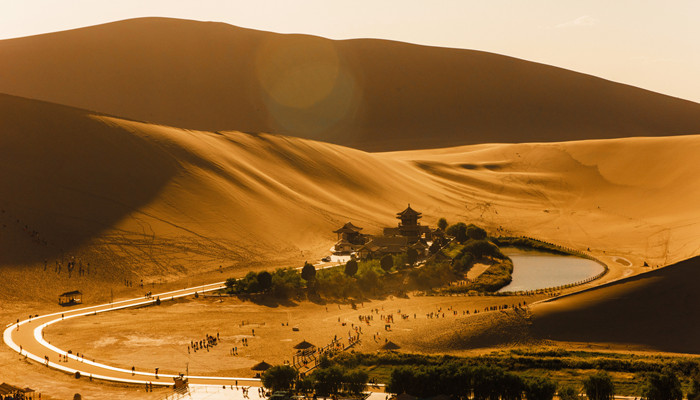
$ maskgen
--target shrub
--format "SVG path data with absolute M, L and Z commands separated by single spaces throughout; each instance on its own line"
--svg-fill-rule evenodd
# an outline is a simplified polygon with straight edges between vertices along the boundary
M 472 255 L 475 259 L 480 259 L 488 256 L 500 259 L 505 259 L 506 257 L 500 250 L 497 246 L 490 242 L 486 240 L 471 240 L 467 242 L 462 250 L 463 253 L 468 253 Z
M 291 268 L 284 269 L 280 268 L 275 271 L 272 275 L 271 293 L 278 298 L 289 298 L 298 296 L 303 286 L 302 280 L 300 274 L 295 270 Z
M 272 276 L 269 272 L 265 271 L 262 271 L 257 274 L 257 281 L 259 285 L 259 291 L 265 291 L 271 288 L 272 282 Z
M 419 254 L 417 250 L 413 248 L 408 248 L 408 249 L 406 253 L 406 262 L 411 266 L 415 266 L 413 265 L 417 262 Z
M 358 268 L 358 264 L 356 260 L 352 259 L 346 263 L 344 271 L 347 276 L 354 276 L 357 274 Z
M 469 253 L 465 252 L 459 254 L 456 258 L 452 260 L 452 266 L 456 272 L 461 273 L 468 271 L 474 264 L 474 256 Z
M 486 239 L 487 235 L 486 231 L 483 229 L 473 224 L 471 224 L 466 227 L 466 233 L 467 237 L 473 240 L 482 240 Z
M 664 369 L 661 373 L 655 372 L 648 373 L 646 377 L 645 383 L 642 389 L 642 396 L 648 400 L 681 400 L 683 396 L 680 383 L 675 373 L 668 369 Z
M 614 395 L 614 384 L 609 374 L 604 371 L 599 371 L 594 374 L 587 377 L 584 381 L 584 390 L 588 398 L 592 400 L 612 400 Z
M 316 271 L 315 267 L 311 264 L 307 262 L 306 261 L 301 271 L 301 278 L 308 282 L 312 281 L 315 279 L 316 275 Z
M 525 393 L 527 400 L 552 400 L 556 391 L 557 386 L 556 383 L 544 377 L 537 377 L 529 380 L 525 386 Z
M 235 278 L 228 278 L 227 280 L 226 278 L 225 284 L 226 288 L 230 290 L 234 287 L 237 281 L 237 279 Z
M 393 264 L 394 264 L 392 256 L 388 254 L 381 258 L 380 263 L 381 268 L 385 271 L 388 272 L 393 268 Z
M 367 269 L 359 271 L 358 278 L 357 280 L 361 290 L 366 291 L 370 291 L 382 288 L 381 287 L 381 283 L 379 279 L 379 275 L 374 269 L 368 268 Z
M 694 377 L 692 378 L 691 382 L 690 389 L 687 396 L 688 400 L 700 400 L 700 373 L 696 373 Z
M 521 400 L 522 398 L 523 391 L 528 389 L 520 376 L 507 372 L 502 376 L 500 384 L 501 392 L 501 400 Z M 546 398 L 532 398 L 528 396 L 527 399 L 530 400 L 551 400 L 552 397 Z
M 338 393 L 343 382 L 344 376 L 342 369 L 337 366 L 332 366 L 328 368 L 318 369 L 312 373 L 312 377 L 315 381 L 314 386 L 317 395 L 326 396 Z
M 270 368 L 263 373 L 261 377 L 262 382 L 265 387 L 271 389 L 272 391 L 287 390 L 291 388 L 298 374 L 295 368 L 287 365 L 278 365 Z
M 560 400 L 577 400 L 578 398 L 578 391 L 574 388 L 571 386 L 563 386 L 563 387 L 559 389 L 558 394 Z
M 347 392 L 354 394 L 359 394 L 363 392 L 365 388 L 368 381 L 368 373 L 362 370 L 356 369 L 350 371 L 346 373 L 344 379 Z
M 460 243 L 464 243 L 467 239 L 466 228 L 467 228 L 465 224 L 460 222 L 456 224 L 449 226 L 446 231 L 447 234 L 453 237 Z

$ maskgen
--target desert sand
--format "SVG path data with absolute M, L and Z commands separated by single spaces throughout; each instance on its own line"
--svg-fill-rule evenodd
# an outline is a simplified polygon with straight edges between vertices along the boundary
M 150 283 L 182 280 L 197 284 L 198 274 L 218 271 L 220 265 L 227 274 L 265 267 L 297 266 L 325 255 L 335 239 L 331 231 L 349 220 L 371 233 L 396 224 L 394 215 L 409 203 L 424 214 L 423 222 L 434 226 L 438 217 L 481 224 L 493 235 L 527 235 L 591 253 L 619 267 L 613 278 L 637 273 L 644 262 L 655 268 L 698 255 L 700 222 L 698 177 L 700 136 L 598 140 L 560 143 L 490 144 L 411 152 L 371 153 L 316 141 L 265 134 L 195 131 L 143 123 L 13 96 L 0 96 L 0 175 L 2 234 L 3 297 L 26 300 L 28 294 L 52 301 L 59 292 L 81 286 L 95 301 L 107 299 L 106 288 L 118 290 L 125 279 Z M 54 272 L 55 263 L 73 256 L 93 268 L 89 276 Z M 618 257 L 627 258 L 633 265 L 616 262 Z
M 619 137 L 700 134 L 698 104 L 563 69 L 486 52 L 458 49 L 429 47 L 391 41 L 364 39 L 337 41 L 305 35 L 285 35 L 240 28 L 226 24 L 162 18 L 140 18 L 62 32 L 0 41 L 0 92 L 64 104 L 128 118 L 179 127 L 213 131 L 268 132 L 320 140 L 372 151 L 431 148 L 493 142 L 548 142 Z
M 7 321 L 57 311 L 56 295 L 80 288 L 88 304 L 142 295 L 145 289 L 164 290 L 223 280 L 251 270 L 301 265 L 324 257 L 336 239 L 332 231 L 350 220 L 370 234 L 397 223 L 393 216 L 409 204 L 424 215 L 422 222 L 434 226 L 439 217 L 481 225 L 493 235 L 526 235 L 592 254 L 610 266 L 602 287 L 532 307 L 531 313 L 494 313 L 434 321 L 409 321 L 390 336 L 407 351 L 456 353 L 486 346 L 551 341 L 567 345 L 586 340 L 615 349 L 697 352 L 697 310 L 692 299 L 700 245 L 700 159 L 700 105 L 552 67 L 482 52 L 432 48 L 374 40 L 331 41 L 306 36 L 269 34 L 218 24 L 162 19 L 141 19 L 40 36 L 0 41 L 0 77 L 0 91 L 57 102 L 85 109 L 0 94 L 0 316 Z M 191 366 L 222 374 L 246 370 L 254 360 L 281 361 L 287 345 L 301 336 L 320 343 L 346 331 L 336 318 L 356 318 L 357 311 L 332 310 L 309 303 L 271 308 L 230 301 L 213 305 L 202 299 L 151 309 L 125 311 L 54 327 L 47 332 L 51 340 L 118 365 L 167 363 L 179 371 L 188 360 L 181 342 L 224 325 L 225 344 L 247 333 L 235 321 L 265 313 L 265 327 L 295 318 L 302 331 L 270 330 L 270 347 L 256 342 L 243 357 L 233 359 L 223 346 Z M 70 377 L 22 360 L 5 346 L 0 352 L 4 377 L 12 381 L 41 382 L 38 388 L 67 396 L 76 387 Z M 472 309 L 498 298 L 415 298 L 373 302 L 421 314 L 441 301 Z M 129 398 L 121 386 L 90 385 L 96 397 Z M 195 330 L 177 331 L 181 318 L 202 318 Z M 267 69 L 271 66 L 303 65 L 282 75 Z M 90 272 L 65 271 L 71 259 Z M 359 349 L 373 352 L 381 344 L 367 341 Z M 666 326 L 679 328 L 667 335 Z M 126 351 L 113 352 L 116 343 Z

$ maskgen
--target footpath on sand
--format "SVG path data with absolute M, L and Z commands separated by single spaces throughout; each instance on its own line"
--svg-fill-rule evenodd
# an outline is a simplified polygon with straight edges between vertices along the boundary
M 33 316 L 28 319 L 11 324 L 5 329 L 3 337 L 5 343 L 11 348 L 27 358 L 52 368 L 72 374 L 79 373 L 81 377 L 133 384 L 173 386 L 173 378 L 180 376 L 175 374 L 156 373 L 156 366 L 149 372 L 138 370 L 125 369 L 114 367 L 81 357 L 77 354 L 71 354 L 48 343 L 43 337 L 43 329 L 47 326 L 68 319 L 128 308 L 153 304 L 159 301 L 168 301 L 173 299 L 216 290 L 224 287 L 224 281 L 205 285 L 156 294 L 149 297 L 142 297 L 94 306 L 60 312 L 42 316 Z M 237 377 L 218 377 L 185 375 L 191 385 L 213 385 L 228 386 L 244 384 L 255 386 L 260 386 L 260 380 L 255 378 Z

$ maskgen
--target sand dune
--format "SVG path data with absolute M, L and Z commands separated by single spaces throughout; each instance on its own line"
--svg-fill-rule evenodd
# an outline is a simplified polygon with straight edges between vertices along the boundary
M 425 214 L 424 222 L 433 225 L 439 217 L 478 223 L 494 234 L 526 234 L 594 253 L 612 263 L 618 255 L 628 258 L 634 266 L 618 270 L 620 275 L 635 273 L 644 261 L 652 265 L 665 265 L 700 254 L 700 186 L 698 182 L 700 136 L 624 139 L 542 144 L 494 144 L 408 152 L 372 153 L 310 140 L 265 134 L 253 135 L 237 132 L 210 133 L 137 122 L 48 103 L 5 95 L 0 96 L 0 255 L 6 286 L 43 283 L 51 295 L 60 288 L 73 289 L 77 280 L 42 272 L 43 260 L 54 261 L 76 255 L 100 270 L 87 281 L 190 278 L 222 266 L 234 269 L 294 265 L 323 256 L 334 241 L 333 229 L 350 220 L 371 234 L 396 223 L 393 215 L 408 203 Z M 10 296 L 17 292 L 9 289 L 0 292 Z
M 700 353 L 700 344 L 697 339 L 700 335 L 700 304 L 697 300 L 697 283 L 700 276 L 700 258 L 696 257 L 666 268 L 607 285 L 582 293 L 539 305 L 534 308 L 532 330 L 535 337 L 560 341 L 604 343 L 611 344 L 615 347 L 633 346 L 662 351 Z
M 619 137 L 700 134 L 700 105 L 574 72 L 485 52 L 420 46 L 380 40 L 335 41 L 303 35 L 285 35 L 249 30 L 223 24 L 159 18 L 141 18 L 57 33 L 0 41 L 0 92 L 55 102 L 144 121 L 194 129 L 266 132 L 309 138 L 375 151 L 430 148 L 490 142 L 546 142 Z

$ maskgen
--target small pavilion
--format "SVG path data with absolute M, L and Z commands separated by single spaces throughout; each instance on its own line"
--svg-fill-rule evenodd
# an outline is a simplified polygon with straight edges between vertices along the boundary
M 67 305 L 82 304 L 82 293 L 76 290 L 76 291 L 65 292 L 59 296 L 58 303 L 63 306 Z

